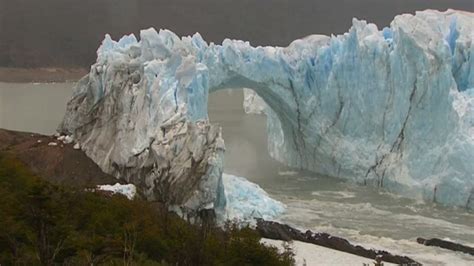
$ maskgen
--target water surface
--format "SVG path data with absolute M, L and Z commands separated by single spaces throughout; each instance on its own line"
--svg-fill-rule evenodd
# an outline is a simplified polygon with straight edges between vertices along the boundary
M 54 134 L 56 129 L 64 114 L 67 101 L 72 94 L 72 90 L 74 83 L 49 83 L 45 84 L 35 83 L 0 83 L 0 128 L 10 129 L 20 131 L 33 132 L 45 134 Z

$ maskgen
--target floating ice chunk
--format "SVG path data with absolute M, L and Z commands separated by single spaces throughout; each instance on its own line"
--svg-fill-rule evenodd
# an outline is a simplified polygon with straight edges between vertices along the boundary
M 283 176 L 294 176 L 298 174 L 298 172 L 294 171 L 280 171 L 279 170 L 278 175 Z
M 265 191 L 256 184 L 249 181 L 244 178 L 224 173 L 222 176 L 222 181 L 224 189 L 225 204 L 222 209 L 217 210 L 219 220 L 223 221 L 230 220 L 237 220 L 244 223 L 253 223 L 255 218 L 262 218 L 266 220 L 274 219 L 283 213 L 286 207 L 280 202 L 271 198 Z

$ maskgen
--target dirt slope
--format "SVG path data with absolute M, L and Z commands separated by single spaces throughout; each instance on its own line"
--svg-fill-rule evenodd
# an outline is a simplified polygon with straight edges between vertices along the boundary
M 4 153 L 17 158 L 25 164 L 36 174 L 46 179 L 51 182 L 68 186 L 85 187 L 93 187 L 100 184 L 114 184 L 119 181 L 113 177 L 102 172 L 100 168 L 80 150 L 75 150 L 72 144 L 64 144 L 52 136 L 46 136 L 37 134 L 12 131 L 0 129 L 0 153 Z M 52 142 L 57 143 L 57 146 L 53 146 L 47 145 Z

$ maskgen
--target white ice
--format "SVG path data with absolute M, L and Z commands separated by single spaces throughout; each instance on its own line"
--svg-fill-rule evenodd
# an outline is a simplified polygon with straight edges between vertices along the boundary
M 100 190 L 105 191 L 109 191 L 113 193 L 117 193 L 121 194 L 125 196 L 130 200 L 131 200 L 135 197 L 136 193 L 136 189 L 135 185 L 131 184 L 123 184 L 117 183 L 113 185 L 101 185 L 97 186 L 97 189 Z

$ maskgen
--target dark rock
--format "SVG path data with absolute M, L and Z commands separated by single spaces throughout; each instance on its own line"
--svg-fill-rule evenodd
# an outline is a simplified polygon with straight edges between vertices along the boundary
M 287 225 L 261 219 L 257 219 L 257 230 L 262 237 L 278 240 L 288 241 L 293 240 L 314 244 L 367 258 L 374 259 L 380 258 L 384 261 L 401 265 L 421 265 L 421 264 L 408 257 L 404 256 L 394 255 L 386 251 L 381 250 L 367 249 L 361 246 L 352 244 L 345 239 L 325 233 L 315 233 L 309 230 L 304 233 Z
M 436 238 L 426 239 L 419 237 L 421 238 L 417 238 L 417 242 L 424 245 L 429 246 L 434 246 L 455 251 L 457 251 L 465 253 L 472 255 L 474 255 L 474 248 L 460 244 Z

